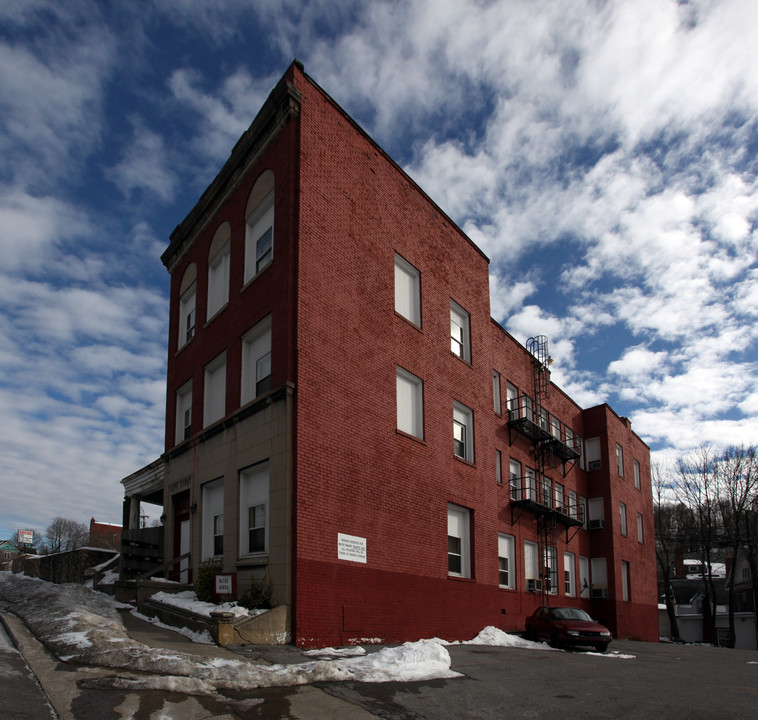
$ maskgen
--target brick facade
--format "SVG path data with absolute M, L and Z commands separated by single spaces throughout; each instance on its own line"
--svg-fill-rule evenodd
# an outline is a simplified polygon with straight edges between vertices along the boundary
M 175 230 L 163 259 L 172 275 L 164 493 L 168 552 L 179 557 L 178 530 L 171 512 L 173 494 L 190 490 L 190 551 L 195 571 L 204 553 L 203 486 L 212 481 L 223 484 L 223 567 L 239 574 L 241 587 L 253 577 L 273 583 L 274 601 L 292 606 L 292 641 L 307 647 L 375 640 L 393 642 L 433 636 L 467 640 L 488 624 L 519 631 L 542 595 L 525 591 L 524 541 L 538 541 L 537 515 L 512 504 L 508 476 L 509 458 L 534 468 L 534 442 L 508 428 L 506 382 L 531 396 L 533 387 L 532 356 L 489 317 L 488 259 L 401 169 L 295 63 L 291 66 L 220 173 L 188 218 Z M 557 534 L 558 590 L 549 603 L 582 605 L 622 637 L 657 639 L 656 589 L 648 448 L 608 406 L 583 410 L 553 385 L 542 405 L 581 438 L 599 438 L 601 467 L 588 473 L 585 460 L 559 464 L 545 474 L 583 498 L 603 498 L 605 529 L 590 532 L 577 524 Z M 245 211 L 252 188 L 266 170 L 274 173 L 273 260 L 245 284 Z M 271 318 L 271 385 L 251 403 L 241 403 L 242 336 L 269 314 Z M 266 551 L 246 555 L 247 509 L 240 509 L 240 471 L 263 464 L 269 469 L 269 508 Z M 228 303 L 212 318 L 205 317 L 209 248 L 223 221 L 231 226 Z M 423 382 L 423 430 L 419 438 L 398 430 L 396 386 L 398 367 Z M 468 510 L 470 578 L 448 573 L 448 503 Z M 395 254 L 419 271 L 421 326 L 395 312 Z M 205 367 L 223 352 L 227 361 L 224 417 L 203 428 Z M 580 598 L 579 557 L 607 559 L 607 599 Z M 473 460 L 463 460 L 453 455 L 453 403 L 473 410 Z M 180 290 L 188 272 L 196 274 L 195 337 L 179 348 Z M 451 353 L 451 300 L 469 313 L 470 361 Z M 193 383 L 190 437 L 177 443 L 177 390 Z M 512 537 L 511 590 L 499 587 L 498 532 Z M 338 534 L 361 538 L 366 558 L 338 559 Z M 563 579 L 564 550 L 574 554 L 575 596 L 565 596 Z M 625 476 L 615 473 L 615 444 L 624 447 Z M 496 412 L 493 401 L 493 370 L 499 372 L 502 401 Z M 621 560 L 628 564 L 628 600 L 622 600 Z M 619 502 L 626 505 L 627 535 L 619 533 Z M 641 489 L 634 488 L 632 460 L 640 463 Z M 637 538 L 637 512 L 643 515 L 644 541 Z M 502 457 L 502 483 L 496 479 L 496 450 Z

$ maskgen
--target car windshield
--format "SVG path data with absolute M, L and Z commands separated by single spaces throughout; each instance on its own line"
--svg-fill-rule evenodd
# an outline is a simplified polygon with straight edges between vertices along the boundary
M 576 620 L 591 621 L 590 616 L 583 610 L 576 608 L 556 608 L 551 611 L 551 618 L 565 620 Z

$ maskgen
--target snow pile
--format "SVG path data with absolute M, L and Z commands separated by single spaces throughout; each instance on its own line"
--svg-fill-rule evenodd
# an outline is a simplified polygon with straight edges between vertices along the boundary
M 198 632 L 186 627 L 178 628 L 162 622 L 156 617 L 147 616 L 135 610 L 131 610 L 131 614 L 135 617 L 145 622 L 152 624 L 157 627 L 170 630 L 183 636 L 198 644 L 206 644 L 213 645 L 215 643 L 209 631 L 205 630 Z
M 336 648 L 330 647 L 319 649 L 308 650 L 303 652 L 303 655 L 307 657 L 349 657 L 364 656 L 366 652 L 365 648 L 358 646 L 351 646 L 353 647 Z
M 152 673 L 150 677 L 114 677 L 93 681 L 98 687 L 147 688 L 209 694 L 223 689 L 244 690 L 259 687 L 304 685 L 316 682 L 352 680 L 364 682 L 411 681 L 459 677 L 451 668 L 448 650 L 437 641 L 421 641 L 385 649 L 365 656 L 313 661 L 290 665 L 259 665 L 243 660 L 226 660 L 151 648 L 130 638 L 127 634 L 118 612 L 120 605 L 111 598 L 78 585 L 55 585 L 33 578 L 0 572 L 0 598 L 12 604 L 12 610 L 24 620 L 33 633 L 62 660 L 85 664 Z
M 529 649 L 545 649 L 545 645 L 541 643 L 528 640 L 514 634 L 507 633 L 493 626 L 487 626 L 476 637 L 464 644 L 493 646 L 506 647 L 515 647 Z
M 229 612 L 238 617 L 260 614 L 266 610 L 256 610 L 250 611 L 234 602 L 219 603 L 218 605 L 198 600 L 197 596 L 192 590 L 175 593 L 168 593 L 160 591 L 151 596 L 152 600 L 188 611 L 192 613 L 210 618 L 211 612 Z

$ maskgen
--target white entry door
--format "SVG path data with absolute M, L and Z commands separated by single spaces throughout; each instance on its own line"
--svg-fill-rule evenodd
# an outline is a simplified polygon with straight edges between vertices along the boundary
M 181 521 L 180 528 L 180 556 L 190 551 L 190 520 Z M 184 558 L 180 563 L 180 582 L 185 584 L 188 583 L 189 577 L 189 558 Z

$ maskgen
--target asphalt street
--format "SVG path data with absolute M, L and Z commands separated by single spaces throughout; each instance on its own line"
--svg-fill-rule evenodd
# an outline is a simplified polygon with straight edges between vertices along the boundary
M 260 689 L 243 692 L 224 692 L 211 697 L 161 691 L 117 689 L 113 684 L 114 675 L 128 678 L 129 673 L 62 663 L 37 642 L 14 615 L 3 614 L 22 656 L 4 634 L 0 638 L 0 718 L 11 720 L 59 718 L 63 720 L 96 720 L 126 718 L 137 720 L 197 720 L 207 718 L 238 720 L 281 719 L 296 720 L 413 720 L 551 718 L 560 719 L 677 720 L 752 719 L 758 717 L 758 653 L 701 646 L 613 641 L 610 656 L 573 652 L 464 645 L 449 646 L 453 668 L 465 677 L 416 683 L 322 683 L 310 686 Z M 131 622 L 133 634 L 157 647 L 168 646 L 175 649 L 188 642 L 178 634 Z M 247 648 L 246 656 L 268 657 L 270 662 L 299 662 L 299 650 L 289 647 L 277 649 Z M 206 653 L 229 657 L 230 651 L 206 645 Z M 614 651 L 634 658 L 613 657 Z M 46 700 L 58 711 L 55 716 Z

